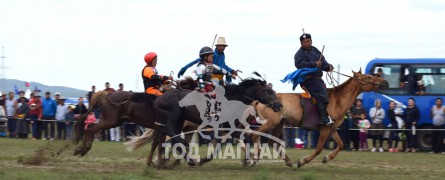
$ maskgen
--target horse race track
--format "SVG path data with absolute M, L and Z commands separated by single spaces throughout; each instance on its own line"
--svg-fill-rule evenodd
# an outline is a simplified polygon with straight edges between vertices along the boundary
M 158 170 L 146 167 L 145 158 L 148 151 L 148 146 L 133 152 L 127 152 L 123 144 L 114 142 L 94 142 L 92 150 L 84 157 L 75 157 L 71 155 L 74 147 L 63 141 L 37 141 L 0 138 L 0 179 L 211 179 L 345 179 L 443 179 L 445 175 L 445 155 L 439 154 L 417 153 L 398 153 L 341 152 L 337 158 L 328 164 L 321 164 L 322 156 L 317 157 L 314 161 L 301 168 L 288 168 L 282 162 L 268 163 L 261 163 L 254 167 L 243 167 L 239 160 L 215 160 L 199 167 L 190 167 L 183 163 L 174 170 Z M 312 150 L 300 150 L 288 149 L 287 152 L 294 161 L 307 154 Z M 324 155 L 329 151 L 325 151 L 320 155 Z

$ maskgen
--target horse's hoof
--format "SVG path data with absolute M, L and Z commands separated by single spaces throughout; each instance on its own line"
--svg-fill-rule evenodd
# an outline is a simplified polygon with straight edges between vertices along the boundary
M 322 162 L 323 163 L 327 163 L 328 161 L 328 160 L 327 156 L 324 156 Z
M 73 154 L 75 156 L 79 155 L 80 153 L 78 149 L 76 149 Z
M 300 168 L 302 166 L 303 166 L 301 162 L 300 163 L 300 159 L 297 163 L 297 167 Z
M 181 161 L 180 163 L 180 160 L 175 160 L 172 165 L 171 167 L 175 167 L 179 165 L 180 165 Z
M 252 160 L 252 162 L 251 166 L 255 166 L 258 161 L 259 160 Z
M 191 161 L 188 161 L 188 165 L 191 166 L 196 166 L 196 164 L 193 160 L 189 160 Z
M 199 163 L 200 166 L 204 164 L 205 163 L 209 162 L 213 159 L 209 158 L 203 158 L 205 159 L 201 159 Z
M 292 167 L 293 167 L 293 165 L 291 161 L 287 161 L 285 164 L 287 165 L 285 166 Z
M 248 164 L 249 159 L 248 161 L 248 159 L 244 159 L 242 162 L 242 163 L 245 168 Z

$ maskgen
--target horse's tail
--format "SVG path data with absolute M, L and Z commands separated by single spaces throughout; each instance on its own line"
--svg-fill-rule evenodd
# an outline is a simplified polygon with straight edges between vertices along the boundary
M 190 77 L 185 77 L 187 78 L 177 81 L 177 87 L 180 89 L 195 90 L 197 87 L 198 83 Z
M 137 149 L 148 143 L 152 141 L 155 136 L 158 132 L 158 130 L 152 129 L 146 129 L 146 131 L 140 136 L 139 137 L 137 136 L 130 137 L 130 139 L 128 142 L 124 143 L 127 147 L 127 150 L 130 151 Z

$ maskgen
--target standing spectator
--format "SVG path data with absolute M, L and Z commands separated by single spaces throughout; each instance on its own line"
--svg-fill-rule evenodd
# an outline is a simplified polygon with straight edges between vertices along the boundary
M 74 112 L 75 106 L 68 106 L 68 112 L 65 117 L 66 121 L 65 123 L 66 125 L 66 132 L 67 138 L 68 140 L 72 140 L 73 138 L 72 131 L 73 133 L 73 126 L 74 116 Z
M 57 92 L 56 92 L 54 96 L 54 99 L 56 103 L 56 105 L 59 105 L 60 101 L 60 99 L 61 93 Z
M 26 139 L 28 135 L 29 131 L 29 124 L 27 120 L 29 113 L 30 110 L 25 97 L 20 97 L 19 99 L 20 103 L 18 103 L 18 107 L 16 112 L 17 122 L 17 127 L 16 131 L 17 133 L 17 137 L 20 138 Z
M 286 141 L 286 147 L 293 148 L 295 148 L 295 128 L 290 125 L 286 124 L 285 123 L 284 133 Z
M 308 144 L 309 146 L 308 135 L 308 130 L 301 128 L 299 128 L 298 131 L 298 138 L 302 140 L 304 144 L 304 148 L 307 148 Z
M 67 136 L 66 127 L 66 122 L 65 124 L 66 117 L 65 117 L 68 112 L 68 106 L 69 105 L 65 104 L 65 97 L 60 97 L 59 99 L 59 103 L 57 106 L 56 112 L 56 116 L 55 118 L 57 122 L 57 139 L 62 140 L 62 139 L 65 140 Z
M 111 140 L 110 134 L 110 130 L 108 129 L 100 131 L 102 132 L 102 138 L 103 140 L 108 139 L 106 140 Z M 111 83 L 107 82 L 105 84 L 105 89 L 103 91 L 111 92 L 115 92 L 115 89 L 111 88 L 110 89 L 110 84 Z
M 105 89 L 103 91 L 111 92 L 115 92 L 115 89 L 111 88 L 110 89 L 110 84 L 111 83 L 107 82 L 105 84 Z
M 401 112 L 397 111 L 396 110 L 396 105 L 394 101 L 390 101 L 389 104 L 389 108 L 387 111 L 388 116 L 390 121 L 390 128 L 393 129 L 399 129 L 399 124 L 396 118 L 401 116 L 402 115 Z M 398 149 L 399 136 L 398 135 L 399 131 L 393 130 L 394 131 L 390 131 L 390 136 L 388 140 L 389 152 L 396 152 L 400 151 Z M 394 140 L 396 142 L 393 144 Z
M 43 111 L 42 118 L 44 120 L 42 129 L 44 130 L 44 136 L 43 140 L 50 139 L 48 140 L 53 140 L 55 133 L 55 122 L 52 120 L 55 120 L 55 116 L 57 105 L 55 100 L 53 100 L 50 96 L 51 94 L 48 90 L 45 94 L 45 98 L 42 101 L 42 107 Z M 49 129 L 48 128 L 49 125 Z
M 351 142 L 350 135 L 350 128 L 351 120 L 348 114 L 350 114 L 348 111 L 344 117 L 344 122 L 339 126 L 338 131 L 337 129 L 339 135 L 341 139 L 344 144 L 344 149 L 348 151 L 352 150 L 351 149 L 350 142 Z
M 381 101 L 376 99 L 375 103 L 375 107 L 371 108 L 369 114 L 370 117 L 372 121 L 370 134 L 372 138 L 372 141 L 373 147 L 371 151 L 374 152 L 376 151 L 376 142 L 378 139 L 379 143 L 379 152 L 384 152 L 383 147 L 383 138 L 384 130 L 383 120 L 385 117 L 385 112 L 383 108 L 381 108 Z M 373 130 L 375 129 L 382 129 L 380 130 Z
M 78 117 L 82 114 L 85 114 L 87 111 L 87 109 L 85 105 L 84 104 L 83 99 L 84 99 L 83 97 L 79 97 L 78 102 L 78 103 L 75 108 L 74 111 L 74 115 L 75 113 L 74 117 L 76 118 L 80 118 Z
M 39 125 L 38 120 L 41 115 L 41 110 L 40 112 L 37 108 L 37 105 L 34 103 L 33 102 L 30 106 L 30 110 L 29 115 L 30 121 L 32 128 L 32 140 L 40 139 L 41 137 L 40 132 L 41 134 Z
M 367 131 L 368 129 L 371 125 L 369 121 L 368 119 L 367 121 L 365 114 L 362 113 L 360 116 L 360 120 L 358 122 L 358 126 L 360 129 L 360 134 L 359 132 L 360 138 L 359 137 L 360 143 L 360 147 L 359 151 L 366 151 L 368 150 L 367 135 Z
M 415 103 L 415 102 L 414 98 L 409 98 L 408 103 L 408 107 L 406 110 L 404 115 L 405 127 L 408 131 L 406 133 L 406 138 L 407 148 L 405 152 L 416 152 L 417 145 L 416 141 L 417 137 L 415 133 L 416 125 L 420 118 L 420 112 Z
M 124 135 L 126 140 L 127 140 L 132 136 L 136 135 L 136 124 L 133 123 L 127 120 L 127 121 L 124 122 Z M 118 91 L 123 91 L 124 89 L 124 85 L 121 83 L 120 82 Z M 113 134 L 113 132 L 111 132 L 113 128 L 111 130 L 110 128 L 110 133 Z M 111 137 L 112 142 L 113 141 L 113 137 Z M 116 133 L 118 132 L 115 132 L 116 136 L 117 135 Z M 116 139 L 120 139 L 120 137 Z M 114 128 L 116 129 L 119 127 Z
M 34 114 L 36 115 L 33 128 L 33 135 L 35 135 L 34 139 L 35 138 L 41 139 L 41 134 L 43 123 L 41 120 L 43 112 L 42 107 L 41 95 L 37 94 L 29 101 L 29 104 L 35 104 L 35 110 L 30 114 Z M 35 131 L 37 133 L 34 133 L 34 129 Z
M 110 141 L 114 141 L 119 142 L 120 140 L 120 130 L 121 126 L 120 125 L 114 128 L 110 128 L 109 131 L 110 137 Z M 116 91 L 123 91 L 124 86 L 123 85 L 121 82 L 119 85 L 119 89 Z
M 442 105 L 443 99 L 441 98 L 437 98 L 434 106 L 432 107 L 431 112 L 431 116 L 433 124 L 434 125 L 433 129 L 444 129 L 445 127 L 445 106 Z M 445 135 L 443 130 L 437 130 L 432 132 L 432 149 L 434 150 L 430 153 L 440 153 L 445 154 L 445 148 L 444 141 Z
M 90 104 L 91 100 L 91 99 L 94 94 L 96 89 L 95 85 L 92 86 L 92 91 L 88 92 L 87 99 Z
M 9 137 L 11 138 L 15 138 L 16 136 L 16 126 L 17 120 L 15 119 L 15 115 L 17 107 L 17 102 L 14 98 L 14 94 L 13 92 L 9 92 L 8 94 L 8 98 L 5 102 L 5 108 L 6 106 L 5 112 L 6 110 L 6 116 L 8 120 L 7 124 L 7 128 L 9 133 Z
M 361 113 L 366 115 L 366 111 L 364 107 L 362 105 L 362 100 L 360 99 L 356 99 L 355 104 L 356 105 L 351 108 L 350 112 L 352 119 L 352 128 L 354 129 L 358 129 L 358 120 L 360 120 Z M 351 138 L 353 145 L 353 150 L 355 150 L 355 151 L 359 149 L 359 131 L 357 130 L 353 130 L 349 133 L 351 133 Z
M 5 106 L 6 101 L 7 97 L 6 99 L 6 94 L 4 93 L 0 93 L 1 95 L 0 101 L 0 105 L 3 109 L 4 111 L 6 109 Z

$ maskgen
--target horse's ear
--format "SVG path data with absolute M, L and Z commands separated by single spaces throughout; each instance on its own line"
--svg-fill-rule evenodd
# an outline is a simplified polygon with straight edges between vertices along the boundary
M 361 66 L 358 72 L 360 74 L 362 74 L 362 71 Z
M 353 74 L 353 76 L 356 76 L 357 73 L 352 70 L 351 70 Z

